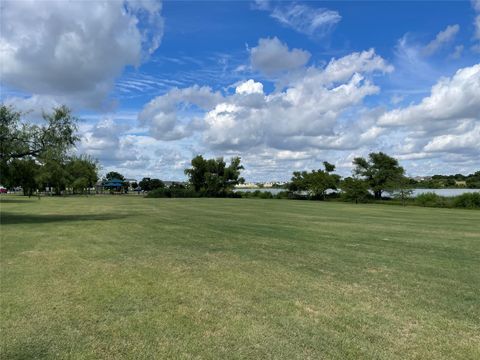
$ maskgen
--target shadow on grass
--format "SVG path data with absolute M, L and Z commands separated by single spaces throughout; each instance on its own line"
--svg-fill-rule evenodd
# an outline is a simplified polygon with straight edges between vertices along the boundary
M 1 225 L 26 224 L 37 224 L 59 222 L 67 222 L 90 221 L 98 221 L 119 220 L 127 217 L 125 215 L 113 214 L 99 214 L 77 215 L 65 215 L 57 214 L 43 215 L 21 214 L 14 213 L 2 212 L 0 217 L 0 221 Z
M 26 198 L 22 199 L 4 198 L 0 198 L 0 206 L 1 204 L 18 203 L 24 203 L 29 202 L 38 201 L 38 199 L 32 199 Z
M 49 353 L 49 348 L 47 344 L 42 344 L 20 343 L 6 348 L 4 343 L 0 353 L 0 359 L 22 360 L 29 359 L 45 359 L 50 358 Z

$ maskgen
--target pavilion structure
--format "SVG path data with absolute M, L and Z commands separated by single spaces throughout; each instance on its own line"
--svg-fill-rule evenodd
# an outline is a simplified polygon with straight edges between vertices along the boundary
M 114 178 L 106 181 L 102 184 L 103 188 L 103 189 L 108 190 L 120 192 L 125 185 L 125 183 L 123 180 Z

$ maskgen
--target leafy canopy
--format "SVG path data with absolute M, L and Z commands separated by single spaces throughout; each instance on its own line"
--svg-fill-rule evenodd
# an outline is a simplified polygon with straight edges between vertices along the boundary
M 115 179 L 122 180 L 122 181 L 125 180 L 125 177 L 121 174 L 117 172 L 113 171 L 111 171 L 105 175 L 105 179 L 108 181 Z
M 52 159 L 62 162 L 66 159 L 67 152 L 79 138 L 75 135 L 77 119 L 72 115 L 71 110 L 64 106 L 54 108 L 51 114 L 43 113 L 43 123 L 37 124 L 28 122 L 21 118 L 23 114 L 12 107 L 1 104 L 0 109 L 0 182 L 17 186 L 22 183 L 27 193 L 34 182 L 32 174 L 26 175 L 35 170 L 36 165 L 44 165 Z M 22 174 L 22 180 L 18 177 Z M 26 166 L 30 168 L 27 172 Z
M 8 164 L 8 177 L 5 178 L 5 185 L 10 188 L 21 186 L 25 195 L 30 196 L 38 189 L 43 190 L 47 188 L 51 191 L 58 195 L 69 187 L 75 193 L 84 193 L 86 189 L 93 187 L 98 179 L 98 162 L 89 156 L 75 156 L 64 159 L 48 158 L 41 163 L 31 158 L 17 159 L 11 160 Z
M 289 190 L 294 192 L 301 191 L 309 192 L 312 197 L 317 198 L 325 198 L 327 190 L 336 190 L 341 176 L 332 173 L 335 169 L 335 165 L 325 162 L 324 163 L 324 170 L 314 170 L 310 172 L 305 171 L 299 172 L 297 171 L 293 173 L 293 176 L 289 185 Z
M 370 195 L 368 191 L 368 184 L 364 180 L 356 178 L 351 177 L 347 177 L 341 182 L 342 198 L 348 201 L 353 201 L 356 203 L 363 202 L 367 201 L 367 200 Z
M 374 194 L 376 199 L 380 199 L 383 191 L 387 190 L 390 183 L 397 181 L 398 178 L 403 177 L 405 172 L 396 159 L 381 152 L 376 153 L 369 153 L 368 160 L 362 157 L 358 157 L 353 160 L 354 169 L 353 173 L 364 178 Z
M 227 166 L 223 158 L 211 159 L 205 159 L 201 154 L 191 160 L 191 168 L 185 169 L 185 174 L 188 176 L 190 184 L 196 192 L 203 193 L 212 196 L 220 196 L 232 191 L 235 186 L 244 182 L 244 178 L 240 177 L 241 171 L 245 168 L 241 165 L 241 161 L 240 157 L 235 157 L 231 159 L 230 165 Z
M 44 124 L 33 124 L 22 120 L 22 113 L 9 106 L 1 104 L 0 107 L 0 161 L 7 162 L 13 159 L 19 159 L 27 157 L 41 158 L 47 152 L 51 152 L 64 153 L 75 144 L 78 138 L 75 134 L 77 120 L 72 114 L 70 109 L 65 106 L 54 108 L 51 114 L 43 113 Z
M 164 188 L 165 186 L 165 184 L 159 179 L 153 179 L 146 177 L 141 180 L 139 184 L 140 188 L 145 191 L 149 191 L 154 190 L 160 188 Z

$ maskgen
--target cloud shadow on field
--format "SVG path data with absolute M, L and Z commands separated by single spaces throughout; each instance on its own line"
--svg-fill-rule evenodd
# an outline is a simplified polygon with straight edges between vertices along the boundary
M 36 201 L 37 200 L 29 199 L 20 199 L 4 198 L 0 198 L 0 205 L 4 204 L 17 203 L 23 203 Z
M 37 339 L 30 342 L 28 341 L 22 341 L 18 344 L 14 344 L 13 346 L 8 346 L 4 347 L 0 353 L 0 358 L 4 359 L 19 359 L 17 360 L 26 359 L 46 359 L 50 358 L 49 349 L 50 348 L 48 343 L 44 343 Z
M 117 214 L 97 214 L 75 215 L 47 214 L 42 215 L 24 214 L 12 213 L 6 212 L 2 212 L 0 218 L 0 225 L 27 224 L 37 224 L 59 222 L 67 222 L 90 221 L 100 221 L 117 220 L 122 219 L 127 217 L 125 215 Z

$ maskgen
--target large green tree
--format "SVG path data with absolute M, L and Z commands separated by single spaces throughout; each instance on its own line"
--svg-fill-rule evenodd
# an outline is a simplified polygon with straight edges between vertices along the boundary
M 336 190 L 340 180 L 340 176 L 332 173 L 335 169 L 334 165 L 324 161 L 324 170 L 320 169 L 309 172 L 305 171 L 299 172 L 294 172 L 289 187 L 289 191 L 305 191 L 309 193 L 311 197 L 323 199 L 325 198 L 328 190 Z
M 78 139 L 75 133 L 77 120 L 72 114 L 70 109 L 64 106 L 54 108 L 51 114 L 43 113 L 43 124 L 36 124 L 30 123 L 21 118 L 23 114 L 12 107 L 2 104 L 0 107 L 0 159 L 3 163 L 13 159 L 19 159 L 27 157 L 37 158 L 42 156 L 45 152 L 52 151 L 62 152 L 67 150 L 73 146 Z
M 232 158 L 230 164 L 227 166 L 223 158 L 211 159 L 205 159 L 201 154 L 191 160 L 192 167 L 185 170 L 185 174 L 188 176 L 190 184 L 195 191 L 203 193 L 210 196 L 221 196 L 231 192 L 236 185 L 244 182 L 244 178 L 240 177 L 241 172 L 244 168 L 241 164 L 241 159 L 237 157 Z
M 35 160 L 28 158 L 22 159 L 14 159 L 9 162 L 9 166 L 4 170 L 9 172 L 3 176 L 5 182 L 2 184 L 10 188 L 18 186 L 22 187 L 24 195 L 30 196 L 37 190 L 38 186 L 38 179 L 41 167 Z
M 383 192 L 388 189 L 389 184 L 395 181 L 400 177 L 404 176 L 405 172 L 396 159 L 382 152 L 370 153 L 367 159 L 360 157 L 355 158 L 353 161 L 354 168 L 353 173 L 364 178 L 366 180 L 376 199 L 381 199 Z
M 480 188 L 480 171 L 478 171 L 473 174 L 468 175 L 466 182 L 467 187 L 472 188 Z
M 84 155 L 71 157 L 66 165 L 66 169 L 68 176 L 68 186 L 72 189 L 74 193 L 84 193 L 86 189 L 93 188 L 98 180 L 98 162 L 90 156 Z
M 347 177 L 341 181 L 340 187 L 342 191 L 342 198 L 348 201 L 354 201 L 355 203 L 364 202 L 368 200 L 369 194 L 368 189 L 368 185 L 365 180 L 360 179 L 351 177 Z
M 412 196 L 414 191 L 413 189 L 413 185 L 411 181 L 407 176 L 400 175 L 393 179 L 387 184 L 386 188 L 391 194 L 395 198 L 401 200 L 403 206 L 405 206 L 408 199 Z
M 123 180 L 121 181 L 125 180 L 125 177 L 121 174 L 115 171 L 111 171 L 105 175 L 105 179 L 109 181 L 114 179 Z
M 66 163 L 66 159 L 55 157 L 48 157 L 42 164 L 39 170 L 39 173 L 37 177 L 37 180 L 41 188 L 47 188 L 56 195 L 61 195 L 66 189 L 69 183 L 69 175 L 67 169 Z
M 95 160 L 87 156 L 69 156 L 68 153 L 78 139 L 75 133 L 77 121 L 69 108 L 62 106 L 53 109 L 52 113 L 43 113 L 41 122 L 30 122 L 25 119 L 23 114 L 12 107 L 1 104 L 0 109 L 0 162 L 1 182 L 6 184 L 10 187 L 21 186 L 25 195 L 30 195 L 37 189 L 48 188 L 57 194 L 61 194 L 67 188 L 82 192 L 87 188 L 93 186 L 98 179 L 97 175 L 98 165 Z
M 0 183 L 26 183 L 26 179 L 21 180 L 17 177 L 20 172 L 14 169 L 20 165 L 33 168 L 33 162 L 37 165 L 43 165 L 40 170 L 43 174 L 39 174 L 40 181 L 45 178 L 46 164 L 51 164 L 47 167 L 53 171 L 49 178 L 53 177 L 57 172 L 59 166 L 61 167 L 66 158 L 68 150 L 73 147 L 78 138 L 75 134 L 77 120 L 72 114 L 70 109 L 64 106 L 54 108 L 52 113 L 44 113 L 42 122 L 34 123 L 26 120 L 21 112 L 10 106 L 2 104 L 0 108 Z M 14 162 L 17 160 L 24 160 L 24 163 Z
M 158 188 L 164 188 L 165 184 L 159 179 L 153 178 L 155 179 L 152 179 L 147 177 L 142 179 L 138 185 L 139 185 L 141 189 L 145 191 L 149 191 L 154 190 Z

